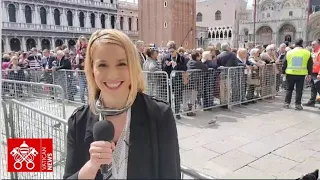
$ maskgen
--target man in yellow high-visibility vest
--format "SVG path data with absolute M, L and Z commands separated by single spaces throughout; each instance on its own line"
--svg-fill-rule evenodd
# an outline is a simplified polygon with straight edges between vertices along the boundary
M 287 92 L 286 92 L 284 108 L 289 108 L 291 102 L 293 89 L 296 85 L 296 92 L 295 109 L 298 110 L 302 110 L 303 108 L 301 105 L 301 101 L 303 90 L 304 83 L 305 77 L 309 82 L 311 78 L 313 62 L 312 57 L 310 51 L 307 50 L 303 48 L 303 39 L 299 39 L 295 41 L 295 48 L 287 53 L 286 56 L 283 66 L 282 70 L 285 75 L 288 87 L 287 88 Z

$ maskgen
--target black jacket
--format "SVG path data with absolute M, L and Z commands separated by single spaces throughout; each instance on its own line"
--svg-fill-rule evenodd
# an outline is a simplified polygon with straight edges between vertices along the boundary
M 56 70 L 64 69 L 71 70 L 72 66 L 71 68 L 71 64 L 70 60 L 64 57 L 59 61 L 57 61 L 57 65 Z
M 187 69 L 186 62 L 187 64 L 185 57 L 180 55 L 180 54 L 177 53 L 177 57 L 176 60 L 177 58 L 176 62 L 177 64 L 173 69 L 172 65 L 167 66 L 166 61 L 172 61 L 171 55 L 170 54 L 165 56 L 163 59 L 162 66 L 164 71 L 167 72 L 167 73 L 170 78 L 171 73 L 173 70 L 178 71 L 187 71 Z
M 195 70 L 197 69 L 199 70 L 206 71 L 208 70 L 208 66 L 200 61 L 194 60 L 192 59 L 188 61 L 187 66 L 188 70 L 193 70 L 191 69 Z
M 43 58 L 47 61 L 43 63 L 42 65 L 43 69 L 44 67 L 45 69 L 48 64 L 48 69 L 51 69 L 53 66 L 53 62 L 56 61 L 56 58 L 52 56 L 50 56 L 46 58 L 46 57 Z
M 222 53 L 218 55 L 216 61 L 217 59 L 217 63 L 219 67 L 222 66 L 227 67 L 238 66 L 238 59 L 236 55 L 232 52 L 227 51 L 223 51 Z
M 130 141 L 127 175 L 127 179 L 181 179 L 180 159 L 176 125 L 172 111 L 169 104 L 155 99 L 139 92 L 135 101 L 131 108 Z M 90 157 L 89 151 L 90 145 L 93 141 L 93 124 L 98 121 L 98 117 L 91 112 L 88 106 L 83 106 L 76 110 L 70 118 L 68 122 L 67 147 L 67 155 L 64 179 L 78 179 L 78 172 L 89 159 Z M 103 179 L 99 170 L 95 179 Z

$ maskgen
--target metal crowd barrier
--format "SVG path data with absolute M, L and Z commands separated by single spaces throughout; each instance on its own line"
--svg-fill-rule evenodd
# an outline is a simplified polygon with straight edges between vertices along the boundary
M 238 66 L 236 67 L 221 67 L 217 69 L 210 69 L 207 71 L 196 70 L 180 71 L 173 71 L 169 79 L 167 73 L 162 71 L 156 72 L 144 72 L 144 76 L 146 87 L 145 93 L 162 100 L 170 102 L 173 110 L 176 115 L 185 113 L 192 114 L 199 110 L 208 110 L 222 106 L 229 108 L 233 106 L 251 102 L 260 99 L 271 98 L 276 95 L 283 83 L 281 76 L 281 65 L 271 64 L 261 67 L 254 67 L 246 68 Z M 65 93 L 63 98 L 71 102 L 86 104 L 88 95 L 86 78 L 84 72 L 79 70 L 60 70 L 55 72 L 47 71 L 43 71 L 39 79 L 41 83 L 60 85 Z
M 16 99 L 38 109 L 50 114 L 63 118 L 65 118 L 65 108 L 64 93 L 63 89 L 59 86 L 51 84 L 36 83 L 23 81 L 9 80 L 2 80 L 2 95 L 3 99 Z
M 84 104 L 86 104 L 88 98 L 87 81 L 83 70 L 60 70 L 53 72 L 50 70 L 45 71 L 37 71 L 36 72 L 41 72 L 41 75 L 37 78 L 40 83 L 60 85 L 65 93 L 64 98 L 70 102 Z M 169 102 L 170 98 L 169 97 L 169 93 L 168 76 L 166 72 L 160 71 L 155 72 L 144 72 L 144 76 L 146 87 L 145 93 L 151 96 L 155 96 L 159 99 Z
M 146 85 L 145 93 L 151 96 L 157 97 L 159 99 L 164 101 L 169 102 L 170 98 L 169 97 L 169 90 L 168 77 L 167 73 L 163 71 L 149 72 L 144 71 L 145 87 Z
M 238 105 L 258 100 L 259 99 L 271 98 L 275 96 L 279 90 L 280 83 L 277 83 L 277 79 L 280 74 L 275 64 L 270 64 L 263 67 L 252 67 L 248 69 L 243 67 L 223 67 L 216 69 L 209 69 L 208 71 L 194 70 L 188 70 L 187 72 L 181 71 L 175 71 L 171 73 L 170 80 L 170 91 L 171 97 L 170 101 L 173 110 L 176 115 L 186 113 L 191 115 L 196 111 L 201 110 L 205 110 L 223 106 L 230 108 L 235 105 Z
M 67 136 L 67 120 L 51 115 L 29 106 L 14 99 L 10 99 L 8 100 L 2 101 L 2 111 L 0 112 L 1 122 L 1 142 L 0 151 L 3 156 L 0 162 L 0 171 L 2 179 L 62 179 L 64 172 L 67 142 L 66 140 Z M 35 172 L 23 173 L 11 173 L 7 172 L 7 138 L 53 138 L 54 163 L 53 166 L 54 168 L 52 173 L 39 173 Z M 181 175 L 182 179 L 213 179 L 210 177 L 202 174 L 190 168 L 181 166 Z M 62 124 L 58 127 L 54 126 L 57 124 Z
M 67 120 L 54 116 L 25 104 L 14 99 L 10 100 L 6 100 L 2 102 L 3 108 L 4 119 L 1 119 L 1 128 L 2 136 L 1 153 L 3 153 L 5 159 L 1 159 L 1 172 L 2 178 L 7 179 L 62 179 L 64 168 L 66 154 Z M 53 155 L 54 159 L 53 166 L 53 173 L 7 173 L 7 138 L 53 138 Z M 3 129 L 5 129 L 5 137 L 3 134 Z M 57 127 L 56 124 L 61 124 Z
M 34 69 L 28 68 L 30 69 L 26 69 L 14 70 L 12 69 L 2 70 L 2 74 L 1 79 L 14 80 L 21 81 L 34 82 L 38 82 L 38 71 L 35 69 Z
M 9 128 L 7 123 L 5 123 L 9 116 L 6 110 L 6 104 L 2 101 L 1 100 L 0 111 L 0 133 L 1 131 L 0 138 L 1 142 L 0 147 L 0 153 L 1 157 L 0 162 L 0 179 L 14 179 L 14 176 L 6 171 L 7 167 L 7 161 L 8 163 L 7 154 L 7 137 L 9 137 Z
M 190 168 L 188 168 L 184 166 L 181 165 L 181 179 L 214 179 L 214 178 L 200 173 Z

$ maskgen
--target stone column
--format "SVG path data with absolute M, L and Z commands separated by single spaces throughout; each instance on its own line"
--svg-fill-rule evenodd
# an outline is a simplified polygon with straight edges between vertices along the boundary
M 73 26 L 76 27 L 80 27 L 79 20 L 79 16 L 78 12 L 79 14 L 78 10 L 75 10 L 73 13 Z
M 96 13 L 95 16 L 95 22 L 96 20 L 95 24 L 95 28 L 100 29 L 101 29 L 102 25 L 101 24 L 101 14 L 100 13 Z
M 90 15 L 90 13 L 88 12 L 86 12 L 85 23 L 85 27 L 87 28 L 91 28 Z
M 121 30 L 120 29 L 120 16 L 116 15 L 115 16 L 115 29 Z
M 24 8 L 22 8 L 22 4 L 18 4 L 18 14 L 17 12 L 18 16 L 17 22 L 20 23 L 26 23 L 25 18 L 25 14 L 23 12 Z
M 109 14 L 105 14 L 105 27 L 106 29 L 110 29 L 110 18 Z
M 22 36 L 22 41 L 21 45 L 22 47 L 21 46 L 22 51 L 26 51 L 26 41 L 24 36 Z
M 278 34 L 277 33 L 273 33 L 273 37 L 272 40 L 273 38 L 273 43 L 277 45 L 278 45 L 277 38 L 278 40 L 277 36 Z
M 8 10 L 6 5 L 4 1 L 2 1 L 2 8 L 3 6 L 2 11 L 2 21 L 4 22 L 8 22 Z
M 11 51 L 10 44 L 8 36 L 5 36 L 5 51 L 7 52 Z
M 32 14 L 33 17 L 32 18 L 33 21 L 31 21 L 35 24 L 40 24 L 40 15 L 38 10 L 38 6 L 36 4 L 34 7 L 34 12 Z
M 55 50 L 56 46 L 55 48 L 55 38 L 53 36 L 51 39 L 51 46 L 52 50 Z
M 37 39 L 37 48 L 36 46 L 37 50 L 38 50 L 42 49 L 41 45 L 41 41 L 40 37 L 38 38 Z
M 68 46 L 68 39 L 66 37 L 64 40 L 64 44 Z
M 50 6 L 49 8 L 49 12 L 47 14 L 47 24 L 50 25 L 55 25 L 54 16 L 54 12 Z
M 61 14 L 60 12 L 61 25 L 64 26 L 68 26 L 67 19 L 67 14 L 66 16 L 67 12 L 66 14 L 66 9 L 63 9 Z

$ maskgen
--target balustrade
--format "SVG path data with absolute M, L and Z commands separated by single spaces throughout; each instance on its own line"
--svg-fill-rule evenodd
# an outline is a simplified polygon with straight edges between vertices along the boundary
M 39 31 L 52 31 L 61 32 L 80 33 L 90 34 L 92 33 L 99 29 L 100 28 L 89 28 L 83 27 L 63 26 L 54 25 L 38 24 L 22 23 L 8 22 L 2 22 L 2 28 L 4 29 L 15 30 L 19 29 L 20 30 Z M 138 35 L 138 31 L 132 31 L 124 30 L 123 32 L 128 35 L 132 35 L 136 36 Z

